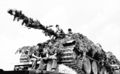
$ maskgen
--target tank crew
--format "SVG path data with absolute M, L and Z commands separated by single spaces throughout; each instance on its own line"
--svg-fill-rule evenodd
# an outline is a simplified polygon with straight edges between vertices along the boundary
M 47 71 L 56 71 L 57 67 L 57 56 L 56 58 L 57 53 L 57 49 L 54 45 L 53 47 L 54 42 L 51 41 L 47 44 L 49 45 L 48 52 L 48 58 L 47 67 Z
M 59 27 L 58 23 L 56 26 L 57 30 L 56 32 L 58 36 L 58 38 L 64 38 L 65 36 L 65 34 L 63 30 L 59 28 Z
M 45 69 L 47 58 L 48 58 L 47 51 L 46 46 L 47 48 L 46 43 L 41 44 L 43 45 L 39 44 L 38 44 L 40 48 L 39 47 L 40 60 L 39 59 L 40 63 L 39 61 L 39 67 L 38 65 L 37 71 L 41 72 Z
M 71 28 L 70 27 L 68 30 L 68 35 L 74 34 L 73 33 Z

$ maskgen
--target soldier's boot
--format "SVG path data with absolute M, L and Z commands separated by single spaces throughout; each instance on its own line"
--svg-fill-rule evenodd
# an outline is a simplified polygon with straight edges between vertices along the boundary
M 44 61 L 40 61 L 40 63 L 36 71 L 37 72 L 41 73 L 41 71 L 42 73 L 45 66 L 43 62 Z
M 58 67 L 57 63 L 57 60 L 52 60 L 52 67 L 51 71 L 57 71 L 57 65 Z
M 46 69 L 47 71 L 51 71 L 52 63 L 50 60 L 47 64 L 47 68 Z

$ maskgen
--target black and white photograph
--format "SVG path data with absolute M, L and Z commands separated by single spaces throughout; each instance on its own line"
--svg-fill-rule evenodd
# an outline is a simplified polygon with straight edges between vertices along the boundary
M 9 73 L 7 74 L 13 73 L 18 74 L 16 73 L 25 74 L 120 74 L 120 0 L 0 0 L 0 74 Z

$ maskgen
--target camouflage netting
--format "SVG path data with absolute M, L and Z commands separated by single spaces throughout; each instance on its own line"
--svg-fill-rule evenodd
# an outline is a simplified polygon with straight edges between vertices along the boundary
M 14 16 L 14 20 L 17 19 L 18 21 L 21 20 L 23 21 L 22 24 L 23 25 L 29 28 L 32 28 L 42 30 L 45 35 L 50 37 L 50 39 L 45 42 L 41 43 L 36 44 L 38 45 L 30 46 L 25 46 L 17 50 L 17 52 L 21 53 L 21 57 L 20 60 L 26 62 L 32 62 L 31 66 L 26 67 L 17 65 L 15 70 L 23 70 L 34 69 L 37 71 L 43 72 L 42 71 L 42 70 L 49 71 L 54 71 L 54 72 L 58 71 L 57 69 L 58 65 L 63 64 L 75 70 L 78 74 L 91 73 L 96 73 L 101 72 L 99 73 L 103 74 L 102 72 L 112 73 L 117 70 L 119 70 L 120 63 L 117 59 L 113 54 L 109 52 L 105 52 L 100 44 L 96 44 L 90 40 L 85 36 L 79 33 L 72 33 L 70 29 L 69 29 L 67 34 L 61 29 L 60 29 L 58 24 L 56 27 L 59 30 L 55 31 L 50 28 L 52 26 L 45 26 L 43 25 L 37 20 L 34 21 L 32 18 L 29 18 L 23 14 L 22 13 L 21 11 L 13 10 L 9 10 L 8 13 Z M 97 70 L 93 70 L 94 67 Z

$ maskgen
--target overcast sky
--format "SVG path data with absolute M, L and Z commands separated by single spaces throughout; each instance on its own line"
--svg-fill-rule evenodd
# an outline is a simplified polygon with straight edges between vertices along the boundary
M 23 26 L 21 26 L 21 22 L 13 22 L 13 16 L 11 16 L 6 12 L 10 9 L 13 9 L 22 10 L 24 14 L 25 14 L 29 17 L 31 17 L 35 19 L 35 20 L 38 19 L 42 24 L 47 25 L 54 25 L 59 24 L 61 28 L 63 28 L 66 33 L 68 28 L 72 28 L 73 32 L 77 32 L 81 33 L 86 36 L 94 42 L 96 43 L 100 43 L 105 51 L 110 51 L 114 53 L 119 60 L 120 58 L 120 54 L 119 56 L 120 48 L 120 0 L 0 0 L 0 47 L 0 68 L 4 69 L 5 70 L 12 70 L 14 66 L 14 64 L 17 64 L 19 59 L 18 57 L 19 56 L 14 54 L 17 49 L 23 46 L 30 45 L 36 45 L 37 43 L 45 41 L 48 38 L 44 36 L 41 31 L 32 29 L 28 29 Z

